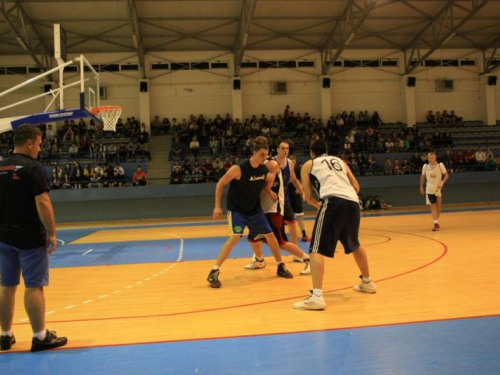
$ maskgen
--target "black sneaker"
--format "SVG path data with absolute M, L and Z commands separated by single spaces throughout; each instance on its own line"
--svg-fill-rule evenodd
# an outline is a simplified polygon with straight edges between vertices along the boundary
M 208 277 L 207 280 L 212 288 L 219 288 L 221 287 L 221 283 L 218 278 L 220 271 L 218 270 L 212 269 L 210 272 Z
M 285 268 L 285 264 L 284 263 L 280 263 L 278 266 L 277 270 L 277 274 L 279 277 L 288 278 L 288 279 L 293 278 L 293 275 Z
M 4 337 L 2 334 L 0 341 L 0 350 L 4 351 L 6 350 L 10 350 L 12 345 L 16 343 L 16 341 L 14 335 L 10 336 L 6 335 Z
M 32 339 L 32 343 L 31 352 L 36 352 L 55 348 L 60 347 L 66 345 L 68 341 L 66 337 L 57 337 L 56 332 L 52 331 L 46 330 L 46 337 L 43 341 L 35 337 Z

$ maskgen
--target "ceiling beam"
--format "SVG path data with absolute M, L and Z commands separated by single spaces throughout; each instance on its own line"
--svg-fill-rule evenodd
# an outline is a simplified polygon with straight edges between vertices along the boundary
M 145 66 L 145 58 L 143 41 L 141 33 L 140 26 L 137 13 L 136 2 L 133 0 L 126 0 L 127 10 L 130 18 L 132 30 L 133 32 L 132 37 L 134 46 L 137 52 L 139 62 L 139 66 L 142 78 L 146 80 L 147 76 Z
M 236 38 L 233 49 L 234 59 L 234 72 L 235 78 L 239 76 L 240 71 L 245 49 L 247 44 L 250 28 L 253 22 L 257 1 L 258 0 L 244 0 L 242 6 L 239 25 L 237 38 Z

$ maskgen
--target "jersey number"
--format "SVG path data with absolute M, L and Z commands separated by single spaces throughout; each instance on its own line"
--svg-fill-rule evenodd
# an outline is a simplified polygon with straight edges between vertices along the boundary
M 341 171 L 343 170 L 341 165 L 333 159 L 328 159 L 330 160 L 325 159 L 323 160 L 322 160 L 321 164 L 325 163 L 331 171 L 332 170 Z

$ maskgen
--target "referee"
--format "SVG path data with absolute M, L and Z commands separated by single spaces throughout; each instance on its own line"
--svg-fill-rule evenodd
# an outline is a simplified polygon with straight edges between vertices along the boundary
M 44 169 L 36 160 L 39 153 L 42 140 L 40 129 L 30 124 L 23 124 L 14 132 L 14 155 L 0 163 L 0 319 L 1 331 L 0 350 L 9 350 L 16 341 L 12 329 L 16 291 L 22 273 L 25 285 L 25 308 L 29 318 L 33 332 L 31 351 L 36 352 L 66 345 L 67 338 L 58 336 L 45 328 L 45 307 L 44 288 L 49 283 L 49 254 L 56 250 L 56 229 L 53 208 L 48 194 L 49 190 Z

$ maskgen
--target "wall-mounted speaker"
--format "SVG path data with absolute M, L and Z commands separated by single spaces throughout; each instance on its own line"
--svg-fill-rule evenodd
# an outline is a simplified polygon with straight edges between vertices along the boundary
M 236 90 L 240 90 L 241 88 L 241 80 L 239 79 L 234 79 L 233 82 L 233 89 Z
M 497 76 L 496 76 L 490 75 L 492 76 L 488 76 L 488 85 L 493 86 L 495 86 L 497 83 Z
M 330 88 L 330 78 L 323 78 L 322 85 L 323 88 Z
M 50 91 L 52 88 L 52 84 L 45 84 L 44 86 L 44 90 L 45 94 L 46 92 L 50 92 Z
M 407 80 L 407 86 L 410 87 L 415 87 L 416 83 L 416 77 L 408 77 Z
M 140 84 L 140 92 L 148 92 L 148 82 L 146 81 L 141 81 Z

